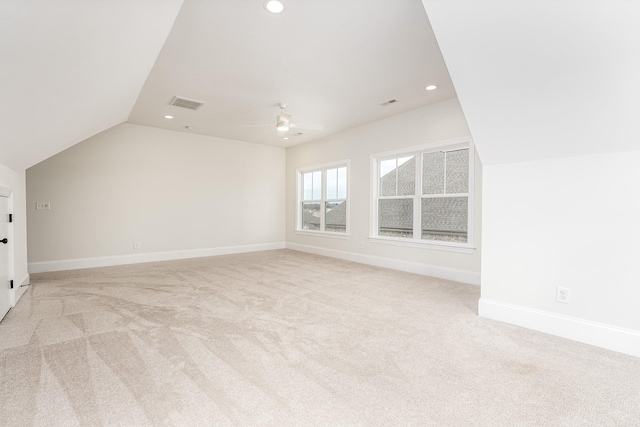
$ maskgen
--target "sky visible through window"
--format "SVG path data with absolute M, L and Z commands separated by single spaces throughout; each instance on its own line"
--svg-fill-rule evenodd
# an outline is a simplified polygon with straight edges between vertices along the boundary
M 321 178 L 322 174 L 321 171 L 316 171 L 314 172 L 305 173 L 303 178 L 304 192 L 304 200 L 321 200 Z
M 413 156 L 409 156 L 407 157 L 397 158 L 385 160 L 380 161 L 380 177 L 383 177 L 389 173 L 394 171 L 400 166 L 413 158 Z
M 326 199 L 346 199 L 347 195 L 347 168 L 345 167 L 326 169 Z M 303 193 L 304 200 L 320 200 L 322 197 L 322 171 L 303 173 Z
M 327 179 L 327 193 L 326 195 L 327 199 L 342 199 L 346 198 L 347 182 L 346 184 L 347 176 L 347 172 L 346 167 L 341 167 L 343 168 L 329 169 L 326 171 Z

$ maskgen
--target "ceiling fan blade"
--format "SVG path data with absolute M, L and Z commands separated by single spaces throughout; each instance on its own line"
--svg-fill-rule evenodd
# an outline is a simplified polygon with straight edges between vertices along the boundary
M 316 130 L 320 131 L 324 129 L 324 126 L 319 124 L 311 124 L 291 123 L 290 126 L 292 128 L 307 129 L 312 130 Z
M 253 124 L 249 125 L 242 125 L 239 127 L 272 127 L 275 125 L 271 124 Z

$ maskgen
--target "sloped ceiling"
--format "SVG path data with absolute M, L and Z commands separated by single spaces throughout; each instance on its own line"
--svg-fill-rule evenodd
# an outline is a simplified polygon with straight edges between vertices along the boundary
M 277 16 L 263 9 L 264 0 L 185 0 L 182 9 L 132 112 L 128 122 L 184 132 L 187 125 L 193 133 L 285 147 L 302 143 L 333 133 L 454 97 L 455 93 L 421 0 L 284 0 L 285 11 Z M 279 135 L 275 126 L 279 102 L 285 102 L 294 123 L 325 125 L 323 131 L 300 129 Z M 206 102 L 203 107 L 195 111 L 168 105 L 174 95 Z M 429 83 L 439 85 L 436 91 L 424 90 Z M 385 107 L 379 105 L 391 99 L 399 101 Z M 263 124 L 267 126 L 245 128 L 244 124 Z M 164 115 L 175 116 L 172 120 L 164 119 Z
M 185 132 L 188 125 L 194 133 L 286 147 L 456 96 L 421 0 L 285 0 L 285 12 L 276 16 L 263 9 L 264 0 L 9 0 L 0 2 L 1 143 L 0 162 L 15 169 L 25 169 L 74 144 L 123 121 Z M 324 125 L 324 131 L 310 130 L 286 140 L 274 129 L 279 102 L 286 102 L 295 123 Z M 206 102 L 197 112 L 168 105 L 174 94 Z M 264 124 L 268 127 L 242 128 L 242 124 Z M 437 91 L 424 91 L 428 84 L 438 84 Z M 379 105 L 391 99 L 399 101 L 386 107 Z M 162 117 L 168 113 L 176 117 L 169 122 Z
M 563 1 L 515 0 L 478 1 L 474 0 L 422 0 L 435 33 L 482 161 L 484 165 L 640 149 L 638 130 L 640 113 L 640 2 L 620 0 Z
M 25 169 L 76 143 L 117 124 L 126 121 L 144 83 L 164 43 L 182 4 L 182 0 L 146 0 L 124 1 L 84 0 L 3 0 L 0 5 L 0 163 L 17 170 Z
M 229 8 L 246 7 L 246 2 L 188 0 L 188 14 L 179 25 L 185 30 L 172 35 L 165 50 L 177 56 L 159 55 L 180 10 L 183 0 L 106 1 L 102 0 L 5 0 L 0 3 L 0 163 L 17 170 L 25 169 L 78 142 L 126 120 L 152 124 L 163 111 L 157 105 L 139 109 L 145 102 L 166 104 L 168 93 L 197 96 L 200 89 L 219 91 L 210 104 L 221 126 L 203 133 L 232 137 L 240 122 L 271 122 L 277 101 L 289 101 L 302 122 L 324 122 L 333 131 L 450 97 L 457 93 L 484 165 L 604 152 L 640 149 L 636 131 L 640 110 L 640 2 L 620 0 L 565 1 L 509 0 L 422 0 L 429 18 L 415 14 L 410 26 L 404 26 L 400 15 L 379 14 L 369 1 L 347 9 L 362 15 L 350 31 L 347 19 L 315 14 L 313 24 L 331 30 L 331 23 L 343 23 L 343 37 L 317 38 L 306 44 L 295 32 L 309 29 L 303 19 L 317 6 L 312 2 L 293 2 L 284 14 L 263 25 L 272 32 L 252 33 L 245 39 L 262 50 L 266 62 L 283 62 L 289 70 L 284 78 L 269 71 L 261 81 L 247 83 L 249 104 L 238 103 L 239 95 L 219 80 L 217 88 L 210 86 L 209 68 L 224 72 L 225 62 L 256 68 L 255 62 L 232 55 L 236 46 L 210 61 L 198 57 L 189 45 L 180 54 L 180 41 L 199 34 L 199 52 L 210 51 L 210 26 L 190 34 L 189 19 L 217 4 Z M 206 66 L 188 82 L 179 78 L 159 91 L 152 90 L 158 81 L 170 82 L 177 76 L 165 67 L 175 58 Z M 352 117 L 351 124 L 341 118 L 364 109 L 362 101 L 372 104 L 395 96 L 398 92 L 408 101 L 394 110 Z M 331 71 L 324 60 L 350 61 L 362 53 L 362 70 L 350 63 L 333 76 L 333 84 L 322 85 L 317 70 Z M 445 79 L 443 92 L 431 98 L 408 91 L 409 86 L 428 84 L 434 76 Z M 445 69 L 430 37 L 430 20 L 457 91 L 440 71 Z M 229 27 L 255 24 L 255 14 L 229 14 Z M 365 29 L 384 35 L 372 45 L 366 45 Z M 301 86 L 296 68 L 315 76 Z M 338 56 L 313 57 L 313 49 L 325 55 L 336 47 Z M 322 95 L 339 86 L 336 97 L 323 99 Z M 412 11 L 409 0 L 402 0 L 401 11 Z M 345 39 L 359 41 L 344 50 Z M 348 105 L 359 94 L 361 104 Z M 163 67 L 152 70 L 157 57 Z M 247 134 L 243 140 L 265 139 Z M 145 97 L 137 98 L 146 82 Z M 268 44 L 257 43 L 262 33 Z M 397 34 L 400 45 L 389 42 Z

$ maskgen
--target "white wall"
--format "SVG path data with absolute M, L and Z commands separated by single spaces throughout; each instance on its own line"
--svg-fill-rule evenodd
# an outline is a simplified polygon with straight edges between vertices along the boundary
M 640 257 L 640 194 L 635 187 L 640 180 L 640 151 L 634 151 L 500 165 L 484 166 L 482 292 L 479 314 L 635 355 L 640 356 L 640 291 L 638 269 Z M 556 302 L 556 286 L 570 288 L 570 300 L 568 304 Z
M 285 150 L 280 148 L 127 124 L 121 124 L 84 141 L 32 167 L 27 170 L 27 189 L 29 256 L 30 271 L 43 271 L 214 254 L 284 246 L 284 184 Z M 35 210 L 36 201 L 51 202 L 51 210 Z M 133 242 L 140 242 L 140 249 L 133 250 Z
M 446 101 L 398 115 L 343 132 L 312 142 L 287 149 L 286 175 L 287 191 L 286 211 L 287 215 L 286 230 L 287 247 L 373 264 L 472 283 L 479 284 L 480 262 L 480 231 L 481 166 L 476 158 L 476 194 L 474 239 L 476 247 L 472 254 L 466 254 L 419 248 L 405 247 L 369 242 L 370 189 L 370 154 L 468 136 L 469 131 L 457 99 L 451 99 Z M 350 159 L 350 238 L 346 240 L 304 235 L 295 233 L 296 197 L 296 168 Z
M 9 294 L 13 306 L 27 288 L 20 286 L 29 284 L 29 276 L 27 270 L 27 245 L 26 226 L 25 197 L 26 190 L 25 181 L 25 171 L 16 171 L 0 164 L 0 186 L 12 189 L 12 195 L 10 199 L 10 211 L 13 215 L 13 222 L 11 226 L 13 229 L 13 238 L 9 245 L 13 245 L 13 258 L 10 259 L 9 272 L 11 277 L 14 281 L 14 290 Z
M 638 281 L 633 279 L 626 260 L 638 258 L 638 252 L 632 243 L 640 211 L 631 183 L 638 182 L 637 166 L 627 161 L 636 158 L 640 146 L 636 127 L 640 112 L 640 56 L 634 54 L 640 47 L 640 2 L 618 0 L 568 1 L 500 0 L 485 1 L 465 0 L 423 0 L 484 167 L 482 294 L 479 311 L 482 315 L 640 356 L 640 338 L 637 320 Z M 555 303 L 555 287 L 569 284 L 572 301 L 567 307 Z

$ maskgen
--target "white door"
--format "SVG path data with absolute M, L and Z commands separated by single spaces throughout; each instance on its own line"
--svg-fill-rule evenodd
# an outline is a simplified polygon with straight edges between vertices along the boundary
M 0 321 L 10 309 L 10 293 L 9 270 L 9 249 L 11 244 L 8 240 L 9 236 L 9 231 L 8 198 L 0 196 Z

